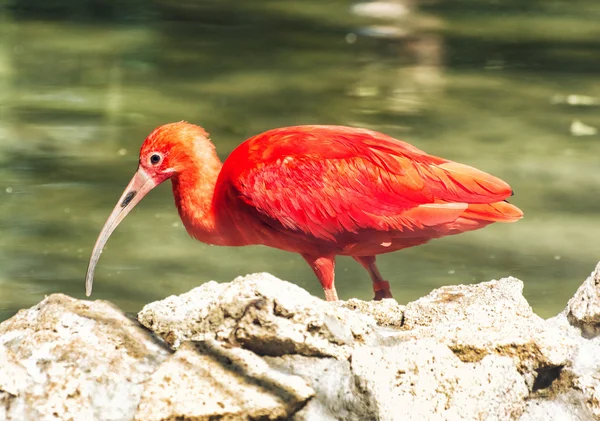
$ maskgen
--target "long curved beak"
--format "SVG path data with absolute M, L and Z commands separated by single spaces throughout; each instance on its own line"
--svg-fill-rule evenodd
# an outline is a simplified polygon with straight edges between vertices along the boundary
M 89 263 L 86 276 L 86 295 L 90 296 L 92 291 L 93 277 L 96 265 L 107 241 L 112 233 L 120 223 L 143 197 L 158 184 L 140 167 L 135 174 L 127 186 L 114 209 L 106 221 L 96 241 Z

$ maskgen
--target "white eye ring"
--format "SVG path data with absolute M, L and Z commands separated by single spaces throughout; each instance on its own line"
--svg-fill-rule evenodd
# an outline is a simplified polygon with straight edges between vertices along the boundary
M 161 154 L 157 153 L 152 153 L 149 158 L 149 161 L 151 165 L 155 165 L 159 164 L 162 160 L 162 158 Z

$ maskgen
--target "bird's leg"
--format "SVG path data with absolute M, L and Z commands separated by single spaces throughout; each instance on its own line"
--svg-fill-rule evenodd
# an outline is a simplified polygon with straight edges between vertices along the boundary
M 335 256 L 317 257 L 303 254 L 302 255 L 311 267 L 319 280 L 323 288 L 326 300 L 329 301 L 337 301 L 338 298 L 334 283 Z
M 375 256 L 353 256 L 354 259 L 367 269 L 371 277 L 375 294 L 374 300 L 380 300 L 384 298 L 393 298 L 391 292 L 389 283 L 383 279 L 376 265 L 376 260 Z

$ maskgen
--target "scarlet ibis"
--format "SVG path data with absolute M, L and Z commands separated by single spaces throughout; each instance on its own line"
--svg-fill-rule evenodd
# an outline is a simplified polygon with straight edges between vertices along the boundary
M 430 155 L 409 144 L 378 132 L 354 127 L 315 125 L 278 128 L 257 135 L 240 144 L 222 164 L 206 130 L 185 121 L 158 126 L 145 140 L 141 148 L 138 168 L 106 222 L 94 246 L 86 277 L 86 295 L 91 294 L 94 271 L 103 247 L 116 227 L 147 193 L 162 182 L 171 179 L 175 203 L 187 232 L 202 243 L 225 246 L 264 245 L 300 254 L 307 261 L 320 281 L 327 301 L 338 300 L 333 278 L 336 255 L 351 256 L 369 271 L 376 299 L 392 298 L 389 283 L 383 279 L 376 266 L 376 255 L 426 243 L 431 239 L 478 229 L 494 222 L 514 222 L 522 217 L 522 211 L 505 200 L 513 193 L 506 182 L 472 167 Z

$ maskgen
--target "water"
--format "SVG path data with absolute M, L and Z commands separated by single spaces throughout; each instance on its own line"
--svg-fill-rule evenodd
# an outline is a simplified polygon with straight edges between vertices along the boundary
M 60 292 L 83 298 L 85 269 L 93 243 L 103 223 L 136 168 L 138 146 L 156 125 L 185 119 L 208 129 L 222 158 L 247 137 L 273 127 L 301 124 L 344 124 L 372 128 L 409 141 L 429 152 L 481 168 L 510 182 L 516 193 L 512 201 L 525 212 L 526 218 L 515 224 L 496 224 L 479 231 L 434 241 L 430 244 L 379 257 L 380 267 L 400 302 L 410 301 L 441 285 L 476 282 L 512 275 L 525 281 L 525 295 L 538 313 L 547 317 L 559 311 L 600 258 L 600 200 L 600 78 L 600 4 L 592 0 L 564 2 L 552 1 L 439 2 L 414 7 L 392 2 L 381 20 L 375 8 L 341 1 L 237 2 L 128 2 L 126 9 L 117 2 L 27 2 L 14 0 L 0 12 L 0 320 L 43 299 L 44 295 Z M 189 239 L 178 218 L 168 184 L 151 193 L 112 236 L 98 266 L 93 298 L 109 299 L 128 311 L 137 311 L 144 303 L 188 290 L 208 280 L 226 281 L 250 272 L 267 271 L 322 295 L 313 273 L 299 256 L 262 247 L 228 248 L 209 247 Z M 336 284 L 341 298 L 373 296 L 367 274 L 349 258 L 338 259 Z

